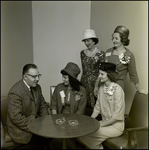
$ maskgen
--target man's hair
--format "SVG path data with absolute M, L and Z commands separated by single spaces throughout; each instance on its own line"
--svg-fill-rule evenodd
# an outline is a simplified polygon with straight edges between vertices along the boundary
M 37 69 L 37 66 L 34 64 L 26 64 L 23 68 L 23 70 L 22 75 L 23 75 L 28 72 L 29 69 L 32 68 Z

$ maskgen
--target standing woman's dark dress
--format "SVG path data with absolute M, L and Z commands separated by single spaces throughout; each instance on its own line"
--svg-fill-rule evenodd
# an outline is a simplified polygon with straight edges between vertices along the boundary
M 87 56 L 86 51 L 87 50 L 82 50 L 80 53 L 81 60 L 82 66 L 82 73 L 81 82 L 86 89 L 87 101 L 87 107 L 92 108 L 95 104 L 95 99 L 96 99 L 94 95 L 94 92 L 95 82 L 98 76 L 99 72 L 99 68 L 98 66 L 100 62 L 104 62 L 105 53 L 103 51 L 99 51 L 96 47 L 96 53 L 93 53 L 95 54 L 91 56 Z
M 86 115 L 91 115 L 94 106 L 96 101 L 96 98 L 94 94 L 95 81 L 96 81 L 98 76 L 99 70 L 99 64 L 100 62 L 104 62 L 105 54 L 104 52 L 97 49 L 96 45 L 99 41 L 97 36 L 96 35 L 94 30 L 90 29 L 86 29 L 83 34 L 83 38 L 82 40 L 87 48 L 87 49 L 81 51 L 80 54 L 81 61 L 82 67 L 82 71 L 81 82 L 83 86 L 84 86 L 86 90 L 87 102 L 86 111 Z

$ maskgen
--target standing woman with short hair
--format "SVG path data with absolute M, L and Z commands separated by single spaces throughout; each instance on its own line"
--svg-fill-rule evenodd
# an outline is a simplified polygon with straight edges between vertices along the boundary
M 107 50 L 106 49 L 105 58 L 105 62 L 110 62 L 115 64 L 116 65 L 117 79 L 116 83 L 118 83 L 123 89 L 125 92 L 124 82 L 128 73 L 129 73 L 130 81 L 134 83 L 135 86 L 137 91 L 141 92 L 140 88 L 139 87 L 139 80 L 136 68 L 135 58 L 133 54 L 126 46 L 128 46 L 130 42 L 129 37 L 129 29 L 128 29 L 124 26 L 120 25 L 116 27 L 112 35 L 112 41 L 114 45 L 113 47 Z M 99 81 L 99 78 L 98 79 Z

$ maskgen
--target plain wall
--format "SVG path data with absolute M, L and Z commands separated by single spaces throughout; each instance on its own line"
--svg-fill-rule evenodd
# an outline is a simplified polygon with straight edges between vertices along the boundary
M 50 86 L 55 85 L 62 82 L 62 76 L 60 72 L 66 65 L 70 61 L 78 64 L 81 70 L 80 51 L 85 48 L 85 44 L 81 41 L 83 37 L 83 31 L 88 28 L 90 28 L 90 2 L 78 1 L 70 1 L 66 2 L 60 1 L 45 2 L 37 1 L 32 1 L 33 20 L 33 44 L 34 62 L 39 68 L 39 70 L 42 75 L 41 79 L 40 79 L 39 83 L 42 87 L 44 96 L 46 101 L 50 103 Z M 81 72 L 78 78 L 80 78 Z
M 32 63 L 33 61 L 33 51 L 32 30 L 32 3 L 28 1 L 29 2 L 7 1 L 1 1 L 1 96 L 7 96 L 9 90 L 12 86 L 15 83 L 20 79 L 22 78 L 22 70 L 23 66 L 27 63 Z
M 50 86 L 60 83 L 62 80 L 60 72 L 70 60 L 77 63 L 81 69 L 80 52 L 86 46 L 81 42 L 83 35 L 83 31 L 91 26 L 95 30 L 99 40 L 98 48 L 105 51 L 108 48 L 113 46 L 111 39 L 111 35 L 115 27 L 120 24 L 124 25 L 130 29 L 130 44 L 128 47 L 133 53 L 136 59 L 136 65 L 140 81 L 140 85 L 143 90 L 148 91 L 148 18 L 148 2 L 134 1 L 120 2 L 112 1 L 77 1 L 54 1 L 43 1 L 45 2 L 37 1 L 20 1 L 22 2 L 14 1 L 2 1 L 1 4 L 1 96 L 6 96 L 11 86 L 22 77 L 22 69 L 25 64 L 34 62 L 39 67 L 39 71 L 42 73 L 42 77 L 39 83 L 42 87 L 44 97 L 48 103 L 50 100 Z M 126 97 L 127 103 L 126 108 L 126 112 L 129 112 L 130 105 L 135 91 L 134 85 L 130 83 L 128 77 L 125 82 L 126 86 Z M 80 79 L 81 73 L 78 78 Z
M 140 82 L 140 88 L 148 92 L 148 1 L 97 1 L 93 1 L 95 2 L 91 2 L 91 28 L 95 30 L 96 33 L 99 38 L 99 44 L 96 46 L 100 49 L 104 51 L 111 47 L 113 47 L 113 44 L 111 40 L 112 34 L 117 25 L 123 25 L 127 27 L 130 31 L 130 37 L 129 35 L 130 42 L 131 43 L 127 46 L 134 55 L 135 57 L 137 70 Z M 135 89 L 134 85 L 130 80 L 128 75 L 127 78 L 125 82 L 126 104 L 126 113 L 129 113 L 130 107 L 136 90 Z

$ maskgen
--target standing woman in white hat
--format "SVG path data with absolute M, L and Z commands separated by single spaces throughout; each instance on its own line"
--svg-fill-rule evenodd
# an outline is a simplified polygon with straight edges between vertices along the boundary
M 93 108 L 95 104 L 96 98 L 94 95 L 94 92 L 95 82 L 98 76 L 99 68 L 98 66 L 100 62 L 104 62 L 105 53 L 97 48 L 96 45 L 98 42 L 98 38 L 97 38 L 94 30 L 90 29 L 86 29 L 83 34 L 83 41 L 87 48 L 87 49 L 81 51 L 80 54 L 82 66 L 82 71 L 81 82 L 86 89 L 87 99 L 87 110 L 89 110 L 89 113 L 92 113 Z

